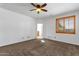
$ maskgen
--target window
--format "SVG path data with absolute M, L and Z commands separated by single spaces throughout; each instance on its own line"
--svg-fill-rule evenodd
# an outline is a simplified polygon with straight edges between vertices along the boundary
M 56 21 L 56 33 L 64 33 L 75 34 L 75 16 L 69 16 L 67 17 L 57 18 Z

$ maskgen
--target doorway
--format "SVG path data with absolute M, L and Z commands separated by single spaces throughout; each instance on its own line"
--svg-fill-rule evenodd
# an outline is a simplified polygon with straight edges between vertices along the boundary
M 37 24 L 37 31 L 36 38 L 38 39 L 42 39 L 43 37 L 42 33 L 43 35 L 43 24 Z

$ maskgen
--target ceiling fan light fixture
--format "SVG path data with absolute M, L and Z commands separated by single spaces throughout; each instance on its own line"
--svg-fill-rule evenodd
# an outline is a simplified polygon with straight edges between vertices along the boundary
M 33 9 L 29 11 L 34 11 L 35 10 L 37 13 L 38 14 L 41 12 L 47 12 L 47 10 L 43 8 L 48 4 L 44 3 L 43 5 L 37 4 L 37 5 L 33 3 L 30 4 L 33 5 L 36 9 Z
M 42 12 L 43 11 L 39 8 L 37 8 L 36 11 L 38 13 Z
M 41 9 L 37 8 L 39 9 L 36 9 L 37 13 L 39 11 L 40 13 Z

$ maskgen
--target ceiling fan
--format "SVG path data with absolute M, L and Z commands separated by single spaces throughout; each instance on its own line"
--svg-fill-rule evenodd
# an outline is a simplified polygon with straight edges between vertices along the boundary
M 37 4 L 37 5 L 33 3 L 30 4 L 32 5 L 36 8 L 29 11 L 36 11 L 38 14 L 43 11 L 43 12 L 47 12 L 47 10 L 43 8 L 48 4 L 44 3 L 43 5 Z

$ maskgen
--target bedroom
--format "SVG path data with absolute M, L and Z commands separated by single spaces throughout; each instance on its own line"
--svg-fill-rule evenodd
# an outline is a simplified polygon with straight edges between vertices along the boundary
M 18 56 L 23 55 L 27 56 L 26 55 L 34 56 L 32 55 L 37 56 L 37 55 L 44 56 L 42 55 L 47 56 L 51 56 L 56 55 L 54 56 L 63 55 L 67 55 L 65 56 L 72 55 L 79 55 L 79 50 L 78 52 L 79 46 L 79 22 L 78 24 L 79 20 L 78 21 L 79 17 L 79 3 L 46 3 L 46 4 L 47 5 L 43 8 L 48 11 L 44 12 L 39 10 L 30 11 L 30 10 L 36 8 L 30 3 L 0 3 L 0 55 L 15 55 L 13 56 L 20 55 Z M 44 3 L 33 3 L 36 5 L 43 5 Z M 11 52 L 12 51 L 14 52 Z

